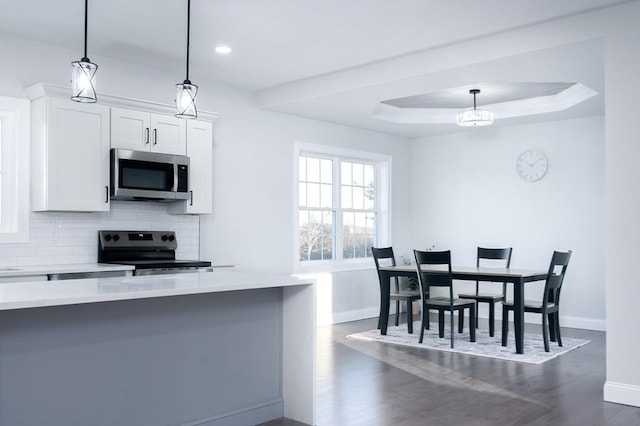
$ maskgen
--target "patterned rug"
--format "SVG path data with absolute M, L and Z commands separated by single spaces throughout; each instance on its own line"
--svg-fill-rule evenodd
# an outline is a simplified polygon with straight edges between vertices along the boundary
M 438 338 L 437 324 L 431 324 L 431 330 L 425 330 L 423 344 L 418 343 L 420 322 L 416 321 L 413 326 L 415 334 L 408 334 L 406 324 L 398 326 L 389 326 L 385 337 L 376 329 L 348 335 L 346 338 L 380 342 L 397 345 L 409 346 L 424 349 L 430 349 L 506 360 L 534 364 L 540 364 L 589 343 L 589 340 L 585 340 L 563 337 L 563 347 L 559 347 L 556 342 L 550 342 L 550 352 L 545 352 L 541 334 L 524 334 L 524 354 L 515 354 L 515 338 L 511 330 L 506 347 L 501 346 L 501 333 L 497 329 L 494 337 L 490 337 L 487 330 L 477 329 L 475 344 L 469 341 L 468 328 L 462 333 L 457 333 L 456 327 L 454 339 L 454 349 L 450 349 L 450 336 L 448 327 L 445 327 L 445 338 Z

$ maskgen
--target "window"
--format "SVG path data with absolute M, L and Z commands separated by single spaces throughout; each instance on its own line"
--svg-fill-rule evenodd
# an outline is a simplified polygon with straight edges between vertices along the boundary
M 353 265 L 360 263 L 364 267 L 371 266 L 371 247 L 388 242 L 388 187 L 390 158 L 381 155 L 308 144 L 299 144 L 297 152 L 297 206 L 298 210 L 297 243 L 297 263 L 303 268 L 315 265 Z
M 0 97 L 0 243 L 13 242 L 26 242 L 28 238 L 28 207 L 29 193 L 28 178 L 29 132 L 29 102 L 25 100 L 4 97 Z

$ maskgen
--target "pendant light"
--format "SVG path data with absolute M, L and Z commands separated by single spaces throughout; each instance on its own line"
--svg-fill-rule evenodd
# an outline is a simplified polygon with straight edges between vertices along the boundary
M 84 56 L 78 61 L 72 62 L 73 71 L 72 72 L 72 93 L 71 100 L 78 102 L 89 103 L 93 103 L 97 102 L 97 97 L 95 89 L 95 75 L 98 68 L 97 64 L 92 63 L 87 56 L 87 42 L 88 0 L 85 0 L 85 6 L 84 45 Z
M 457 114 L 457 124 L 464 127 L 475 126 L 486 126 L 492 124 L 494 120 L 494 116 L 491 111 L 478 109 L 476 107 L 476 95 L 481 91 L 478 89 L 473 89 L 468 92 L 473 95 L 474 100 L 473 109 L 467 109 Z
M 197 110 L 195 102 L 198 86 L 191 83 L 189 79 L 189 47 L 190 25 L 190 0 L 187 0 L 187 44 L 186 67 L 186 78 L 182 83 L 176 84 L 177 91 L 176 100 L 177 113 L 174 115 L 179 118 L 189 119 L 193 119 L 197 118 Z

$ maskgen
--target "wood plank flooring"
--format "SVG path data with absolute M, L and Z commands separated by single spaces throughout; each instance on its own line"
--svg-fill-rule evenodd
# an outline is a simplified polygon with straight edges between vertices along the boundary
M 499 426 L 640 426 L 640 408 L 603 402 L 603 386 L 605 379 L 605 332 L 563 328 L 563 336 L 592 340 L 589 344 L 540 365 L 532 365 L 464 355 L 346 339 L 347 334 L 375 328 L 377 319 L 359 321 L 318 328 L 317 409 L 317 424 L 321 426 L 387 426 L 450 425 Z M 302 424 L 286 419 L 280 419 L 264 424 L 270 426 L 298 426 Z M 527 324 L 526 332 L 540 333 L 540 326 Z

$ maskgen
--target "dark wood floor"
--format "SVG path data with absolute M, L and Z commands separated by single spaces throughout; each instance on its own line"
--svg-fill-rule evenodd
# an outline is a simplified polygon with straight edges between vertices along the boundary
M 574 329 L 563 329 L 563 336 L 590 339 L 591 343 L 540 365 L 532 365 L 457 354 L 346 339 L 346 334 L 376 328 L 376 320 L 372 319 L 318 328 L 317 401 L 317 424 L 331 426 L 374 425 L 415 426 L 419 425 L 534 426 L 640 426 L 640 408 L 603 402 L 603 386 L 605 379 L 605 333 Z M 280 419 L 266 424 L 270 426 L 298 426 L 302 423 Z M 540 333 L 540 326 L 527 325 L 527 332 Z

